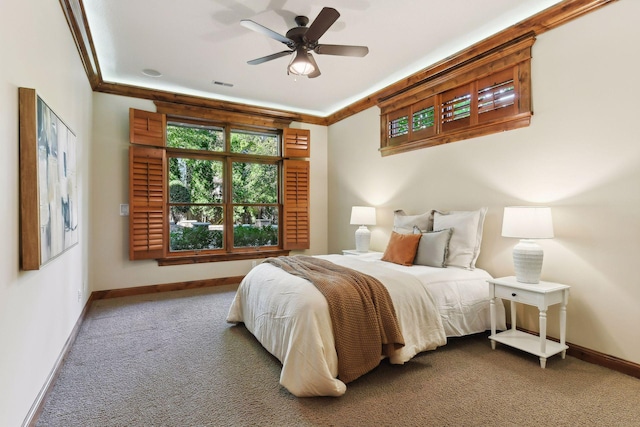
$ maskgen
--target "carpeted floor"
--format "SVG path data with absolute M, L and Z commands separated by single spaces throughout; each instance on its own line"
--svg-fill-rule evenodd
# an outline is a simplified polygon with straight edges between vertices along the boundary
M 41 426 L 374 426 L 640 426 L 640 380 L 568 356 L 564 361 L 558 355 L 548 360 L 546 369 L 541 370 L 537 357 L 499 345 L 493 352 L 485 334 L 453 339 L 444 347 L 419 355 L 405 365 L 395 366 L 384 362 L 374 371 L 349 384 L 345 395 L 339 398 L 296 398 L 279 385 L 280 362 L 266 352 L 244 327 L 229 325 L 224 321 L 236 287 L 220 287 L 102 300 L 94 303 L 37 422 Z

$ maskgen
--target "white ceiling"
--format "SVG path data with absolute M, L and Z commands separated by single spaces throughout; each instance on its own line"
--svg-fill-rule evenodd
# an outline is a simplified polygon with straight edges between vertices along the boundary
M 286 110 L 324 117 L 391 84 L 559 2 L 554 0 L 253 0 L 84 0 L 84 5 L 103 81 Z M 248 65 L 246 61 L 288 49 L 283 44 L 239 25 L 241 19 L 250 19 L 283 35 L 295 25 L 295 15 L 307 15 L 312 22 L 324 6 L 336 8 L 341 16 L 320 39 L 321 44 L 366 45 L 370 53 L 364 58 L 345 57 L 313 54 L 323 75 L 313 79 L 286 74 L 289 56 L 258 65 Z M 148 77 L 141 72 L 145 69 L 153 69 L 162 73 L 162 77 Z M 232 87 L 213 85 L 213 81 L 231 83 Z

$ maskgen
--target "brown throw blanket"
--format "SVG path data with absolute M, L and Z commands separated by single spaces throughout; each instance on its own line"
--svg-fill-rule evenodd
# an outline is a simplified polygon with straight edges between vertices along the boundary
M 377 279 L 349 268 L 343 267 L 329 261 L 308 256 L 297 255 L 270 258 L 265 261 L 274 265 L 293 275 L 306 279 L 316 286 L 325 297 L 328 303 L 338 359 L 338 378 L 345 383 L 350 382 L 378 366 L 382 355 L 389 355 L 391 351 L 404 346 L 404 341 L 390 296 L 386 288 Z

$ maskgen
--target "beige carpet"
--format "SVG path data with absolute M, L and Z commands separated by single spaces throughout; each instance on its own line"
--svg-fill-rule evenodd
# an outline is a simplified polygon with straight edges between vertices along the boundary
M 221 287 L 103 300 L 94 303 L 37 423 L 41 426 L 433 426 L 640 426 L 640 380 L 569 357 L 563 360 L 558 356 L 549 359 L 546 370 L 541 369 L 536 357 L 499 345 L 493 352 L 485 334 L 453 339 L 444 347 L 420 355 L 401 367 L 384 362 L 374 371 L 348 385 L 347 393 L 341 398 L 296 398 L 279 385 L 280 363 L 268 354 L 244 327 L 228 325 L 225 320 L 235 287 Z

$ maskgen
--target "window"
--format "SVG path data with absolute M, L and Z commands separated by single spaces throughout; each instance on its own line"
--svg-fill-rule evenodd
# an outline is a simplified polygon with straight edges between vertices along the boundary
M 284 158 L 290 151 L 283 153 L 283 139 L 287 141 L 285 147 L 292 146 L 297 156 L 309 155 L 309 132 L 298 129 L 292 132 L 273 130 L 187 119 L 168 120 L 166 128 L 164 148 L 131 147 L 130 199 L 130 259 L 156 258 L 161 265 L 180 263 L 174 260 L 189 260 L 193 262 L 275 255 L 278 251 L 308 248 L 308 160 L 294 160 L 306 166 L 306 174 L 285 177 L 289 160 Z M 136 122 L 133 110 L 131 124 L 143 130 L 148 114 L 158 114 L 145 112 L 144 119 Z M 144 145 L 160 145 L 159 141 L 144 141 Z M 294 236 L 294 245 L 286 236 Z M 293 221 L 291 205 L 295 207 Z M 284 217 L 284 226 L 280 227 Z
M 494 51 L 480 54 L 475 58 L 434 75 L 398 94 L 387 97 L 378 104 L 381 110 L 381 155 L 387 155 L 513 129 L 529 125 L 531 116 L 530 75 L 531 46 L 535 40 L 531 37 L 508 42 Z
M 169 252 L 192 251 L 222 251 L 229 252 L 239 248 L 278 247 L 279 201 L 279 135 L 274 132 L 236 130 L 231 128 L 175 122 L 168 122 L 167 127 L 167 154 L 169 166 L 169 199 L 168 208 L 170 215 Z M 226 133 L 230 133 L 229 148 L 225 148 Z M 225 187 L 230 191 L 230 197 L 225 197 Z
M 279 215 L 279 166 L 282 162 L 266 161 L 256 161 L 231 157 L 231 184 L 234 228 L 233 235 L 233 248 L 238 248 L 272 246 L 277 248 L 279 241 L 278 237 Z M 271 134 L 231 130 L 231 152 L 264 156 L 279 156 L 280 138 L 275 134 Z

